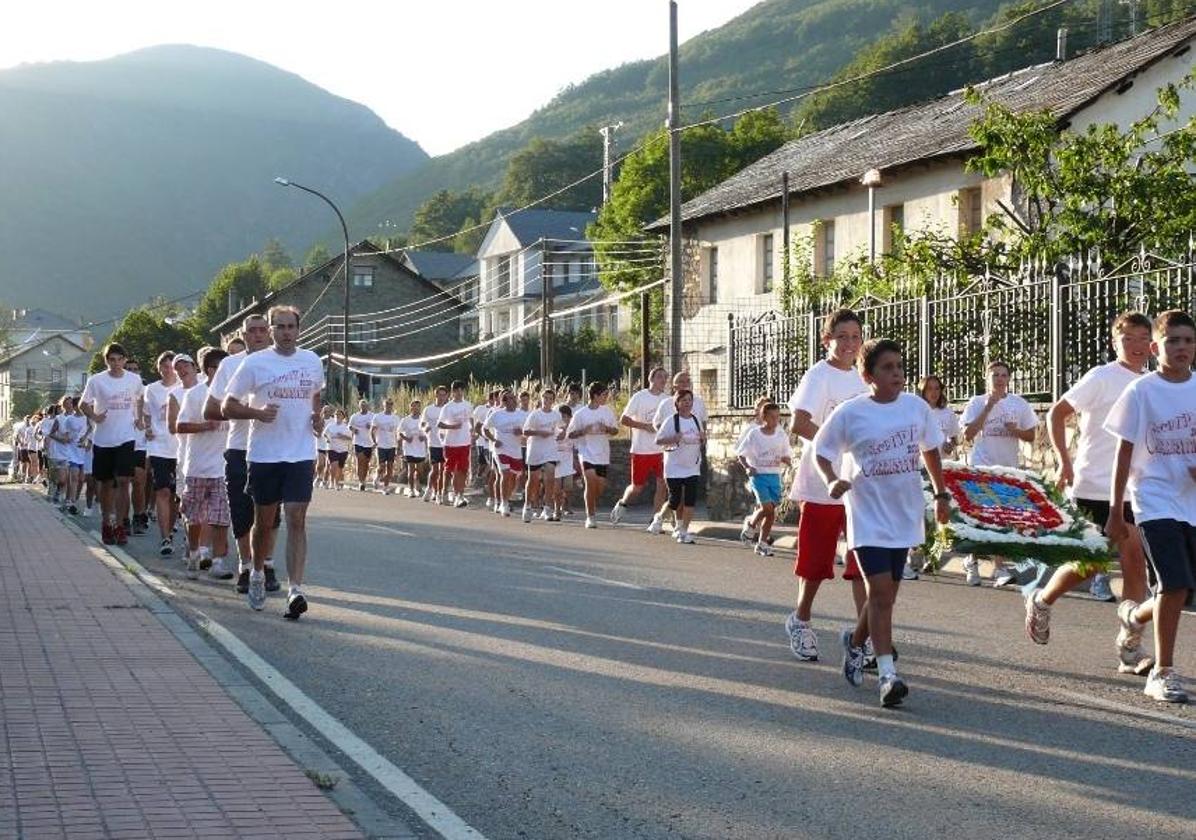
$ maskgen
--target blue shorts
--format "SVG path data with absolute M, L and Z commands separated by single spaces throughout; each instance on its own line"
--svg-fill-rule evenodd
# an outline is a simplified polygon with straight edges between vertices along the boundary
M 781 478 L 779 474 L 758 474 L 748 478 L 751 488 L 759 504 L 779 504 L 781 500 Z
M 856 547 L 854 550 L 858 564 L 864 576 L 868 577 L 881 574 L 889 574 L 894 581 L 900 580 L 908 555 L 908 548 L 868 547 Z
M 249 462 L 246 490 L 255 505 L 264 506 L 282 503 L 307 503 L 311 502 L 314 477 L 314 461 L 302 461 L 298 462 Z

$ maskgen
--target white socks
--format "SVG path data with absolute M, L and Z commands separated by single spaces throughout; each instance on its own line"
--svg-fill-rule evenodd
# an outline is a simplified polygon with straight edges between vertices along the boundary
M 877 655 L 877 662 L 878 674 L 880 677 L 889 676 L 895 676 L 896 674 L 894 662 L 892 654 L 887 655 Z

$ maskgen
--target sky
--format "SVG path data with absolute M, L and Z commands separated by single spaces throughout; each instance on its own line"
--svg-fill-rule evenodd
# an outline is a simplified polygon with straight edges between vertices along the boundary
M 457 0 L 450 2 L 431 0 L 339 0 L 335 3 L 279 2 L 275 0 L 104 0 L 41 0 L 5 3 L 4 26 L 0 28 L 0 68 L 35 62 L 95 60 L 158 44 L 187 43 L 242 53 L 295 73 L 333 93 L 368 106 L 393 128 L 420 143 L 431 155 L 441 154 L 522 120 L 566 86 L 603 69 L 668 52 L 668 0 Z M 679 0 L 679 30 L 681 42 L 734 18 L 760 0 Z

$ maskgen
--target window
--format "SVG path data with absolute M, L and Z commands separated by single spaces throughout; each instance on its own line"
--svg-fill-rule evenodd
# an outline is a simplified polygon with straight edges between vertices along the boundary
M 478 337 L 478 323 L 473 320 L 464 320 L 461 324 L 461 338 L 464 343 L 472 343 L 476 341 Z
M 59 383 L 62 379 L 62 369 L 53 365 L 51 365 L 49 369 L 50 373 L 50 383 Z
M 833 275 L 835 263 L 835 224 L 833 220 L 820 221 L 815 241 L 815 275 L 827 277 Z
M 961 190 L 959 196 L 960 229 L 964 235 L 973 235 L 979 232 L 984 222 L 982 195 L 981 189 L 977 187 Z
M 704 399 L 711 401 L 718 401 L 718 369 L 706 368 L 699 371 L 699 390 Z
M 353 266 L 353 288 L 373 288 L 373 266 Z
M 718 303 L 719 260 L 718 247 L 711 247 L 709 250 L 709 275 L 708 277 L 709 303 Z
M 887 206 L 884 210 L 883 219 L 884 227 L 882 239 L 882 252 L 891 253 L 896 240 L 905 231 L 904 218 L 904 204 Z
M 510 256 L 499 257 L 498 268 L 498 277 L 497 290 L 495 296 L 497 298 L 505 298 L 510 296 L 511 292 L 511 275 L 512 265 Z
M 770 233 L 762 236 L 762 275 L 761 292 L 768 293 L 772 291 L 774 286 L 774 235 Z
M 357 344 L 376 344 L 378 340 L 378 322 L 351 322 L 350 337 L 351 342 Z

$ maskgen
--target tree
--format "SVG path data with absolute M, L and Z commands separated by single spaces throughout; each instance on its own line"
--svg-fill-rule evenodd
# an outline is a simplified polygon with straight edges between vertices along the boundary
M 594 174 L 603 166 L 603 146 L 600 134 L 595 128 L 587 127 L 562 140 L 536 138 L 511 157 L 508 163 L 502 187 L 496 199 L 500 206 L 522 207 L 549 195 L 539 206 L 552 209 L 588 210 L 602 204 L 602 180 Z
M 16 389 L 12 393 L 12 401 L 11 415 L 13 419 L 20 419 L 38 410 L 46 404 L 48 396 L 36 390 Z
M 491 204 L 492 195 L 474 187 L 458 193 L 447 190 L 441 190 L 430 198 L 415 211 L 413 224 L 408 237 L 417 243 L 440 240 L 424 246 L 429 250 L 448 251 L 453 249 L 453 236 L 482 216 L 483 210 Z
M 194 321 L 173 318 L 164 307 L 152 303 L 132 310 L 125 316 L 108 341 L 121 344 L 130 358 L 138 358 L 144 371 L 153 372 L 153 362 L 160 353 L 166 351 L 186 352 L 193 355 L 199 347 L 210 342 L 210 336 L 196 332 Z M 96 352 L 89 367 L 92 374 L 104 369 L 105 363 L 100 351 Z
M 229 299 L 231 290 L 234 311 L 254 300 L 262 298 L 269 290 L 266 274 L 257 256 L 243 262 L 229 264 L 222 268 L 203 295 L 191 319 L 194 331 L 200 335 L 208 335 L 210 330 L 229 316 Z
M 303 267 L 304 272 L 309 271 L 325 263 L 331 259 L 331 255 L 325 245 L 321 243 L 317 243 L 310 248 L 304 258 Z
M 588 381 L 601 380 L 609 381 L 620 377 L 631 359 L 613 335 L 599 333 L 591 327 L 584 327 L 576 333 L 563 333 L 556 335 L 553 346 L 555 372 L 557 379 L 580 381 L 583 369 Z M 518 338 L 510 348 L 495 349 L 463 359 L 438 372 L 439 382 L 460 379 L 488 383 L 511 383 L 538 378 L 540 345 L 538 336 Z
M 293 269 L 293 261 L 277 238 L 271 238 L 267 242 L 258 256 L 261 263 L 269 274 L 279 269 Z
M 291 283 L 296 279 L 298 275 L 294 268 L 286 267 L 282 267 L 271 271 L 266 281 L 266 286 L 269 291 L 276 291 L 283 288 Z

